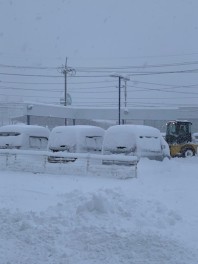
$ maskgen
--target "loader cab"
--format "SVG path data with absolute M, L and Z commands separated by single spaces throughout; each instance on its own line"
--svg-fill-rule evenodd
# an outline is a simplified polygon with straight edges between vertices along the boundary
M 169 145 L 172 144 L 180 144 L 190 142 L 192 141 L 191 127 L 192 123 L 188 121 L 181 121 L 175 120 L 177 121 L 170 121 L 165 125 L 167 125 L 166 134 L 166 140 Z

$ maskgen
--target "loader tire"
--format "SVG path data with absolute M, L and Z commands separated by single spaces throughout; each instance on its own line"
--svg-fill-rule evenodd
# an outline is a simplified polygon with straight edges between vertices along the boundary
M 195 155 L 195 151 L 191 148 L 186 148 L 182 151 L 183 157 L 188 158 L 186 157 L 191 157 Z

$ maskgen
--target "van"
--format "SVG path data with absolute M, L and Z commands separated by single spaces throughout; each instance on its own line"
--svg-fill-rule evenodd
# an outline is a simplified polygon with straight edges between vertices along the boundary
M 163 138 L 159 130 L 153 127 L 141 125 L 117 125 L 111 127 L 107 129 L 104 136 L 102 152 L 104 154 L 120 154 L 136 156 L 140 158 L 142 157 L 146 157 L 150 159 L 161 160 L 165 157 L 169 157 L 170 155 L 168 144 L 166 142 Z
M 104 133 L 105 130 L 101 128 L 96 126 L 82 125 L 77 125 L 75 126 L 60 126 L 53 128 L 50 134 L 48 144 L 48 150 L 54 152 L 59 152 L 80 153 L 101 153 L 102 149 L 102 145 Z M 59 157 L 49 156 L 48 159 L 49 162 L 66 162 L 69 160 Z
M 49 129 L 41 126 L 20 124 L 21 125 L 7 125 L 0 127 L 0 149 L 22 149 L 29 150 L 27 149 L 36 150 L 47 150 L 47 146 L 49 134 L 50 133 Z

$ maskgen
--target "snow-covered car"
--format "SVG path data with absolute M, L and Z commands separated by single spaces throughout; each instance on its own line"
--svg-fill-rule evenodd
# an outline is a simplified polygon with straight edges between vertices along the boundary
M 50 133 L 49 129 L 41 126 L 33 125 L 17 124 L 19 125 L 7 125 L 0 127 L 0 149 L 21 149 L 30 150 L 28 149 L 35 150 L 47 150 L 47 146 L 49 134 Z
M 59 126 L 54 128 L 51 132 L 49 137 L 48 146 L 48 150 L 54 152 L 58 152 L 79 153 L 101 153 L 102 147 L 103 138 L 105 130 L 101 128 L 96 126 L 82 125 L 77 125 L 75 126 Z M 49 162 L 60 162 L 75 161 L 69 159 L 55 156 L 49 156 L 48 159 Z
M 111 127 L 107 129 L 104 136 L 102 154 L 120 154 L 136 156 L 140 157 L 146 157 L 150 159 L 162 160 L 166 157 L 170 157 L 170 153 L 168 145 L 162 136 L 159 130 L 153 127 L 141 125 L 117 125 Z
M 164 159 L 166 157 L 170 159 L 171 155 L 170 157 L 170 150 L 169 146 L 164 137 L 163 135 L 161 138 L 161 145 L 163 153 Z

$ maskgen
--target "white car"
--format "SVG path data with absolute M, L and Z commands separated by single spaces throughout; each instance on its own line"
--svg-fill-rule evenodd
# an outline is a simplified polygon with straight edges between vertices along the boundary
M 0 149 L 17 149 L 30 150 L 28 149 L 35 150 L 47 150 L 48 138 L 50 133 L 49 129 L 41 126 L 33 125 L 17 124 L 19 125 L 7 125 L 0 127 Z
M 140 157 L 138 158 L 145 157 L 157 160 L 162 160 L 166 157 L 170 157 L 170 153 L 168 145 L 162 136 L 159 130 L 153 127 L 141 125 L 117 125 L 111 127 L 107 129 L 104 136 L 103 147 L 103 154 L 117 154 L 132 155 Z
M 74 126 L 59 126 L 54 128 L 51 132 L 49 137 L 48 146 L 48 150 L 54 152 L 59 152 L 80 153 L 101 153 L 102 149 L 102 145 L 104 133 L 105 130 L 101 128 L 96 126 L 82 125 L 78 125 Z M 52 156 L 49 156 L 48 161 L 51 162 L 60 162 L 75 161 L 73 160 L 68 160 L 64 158 Z

